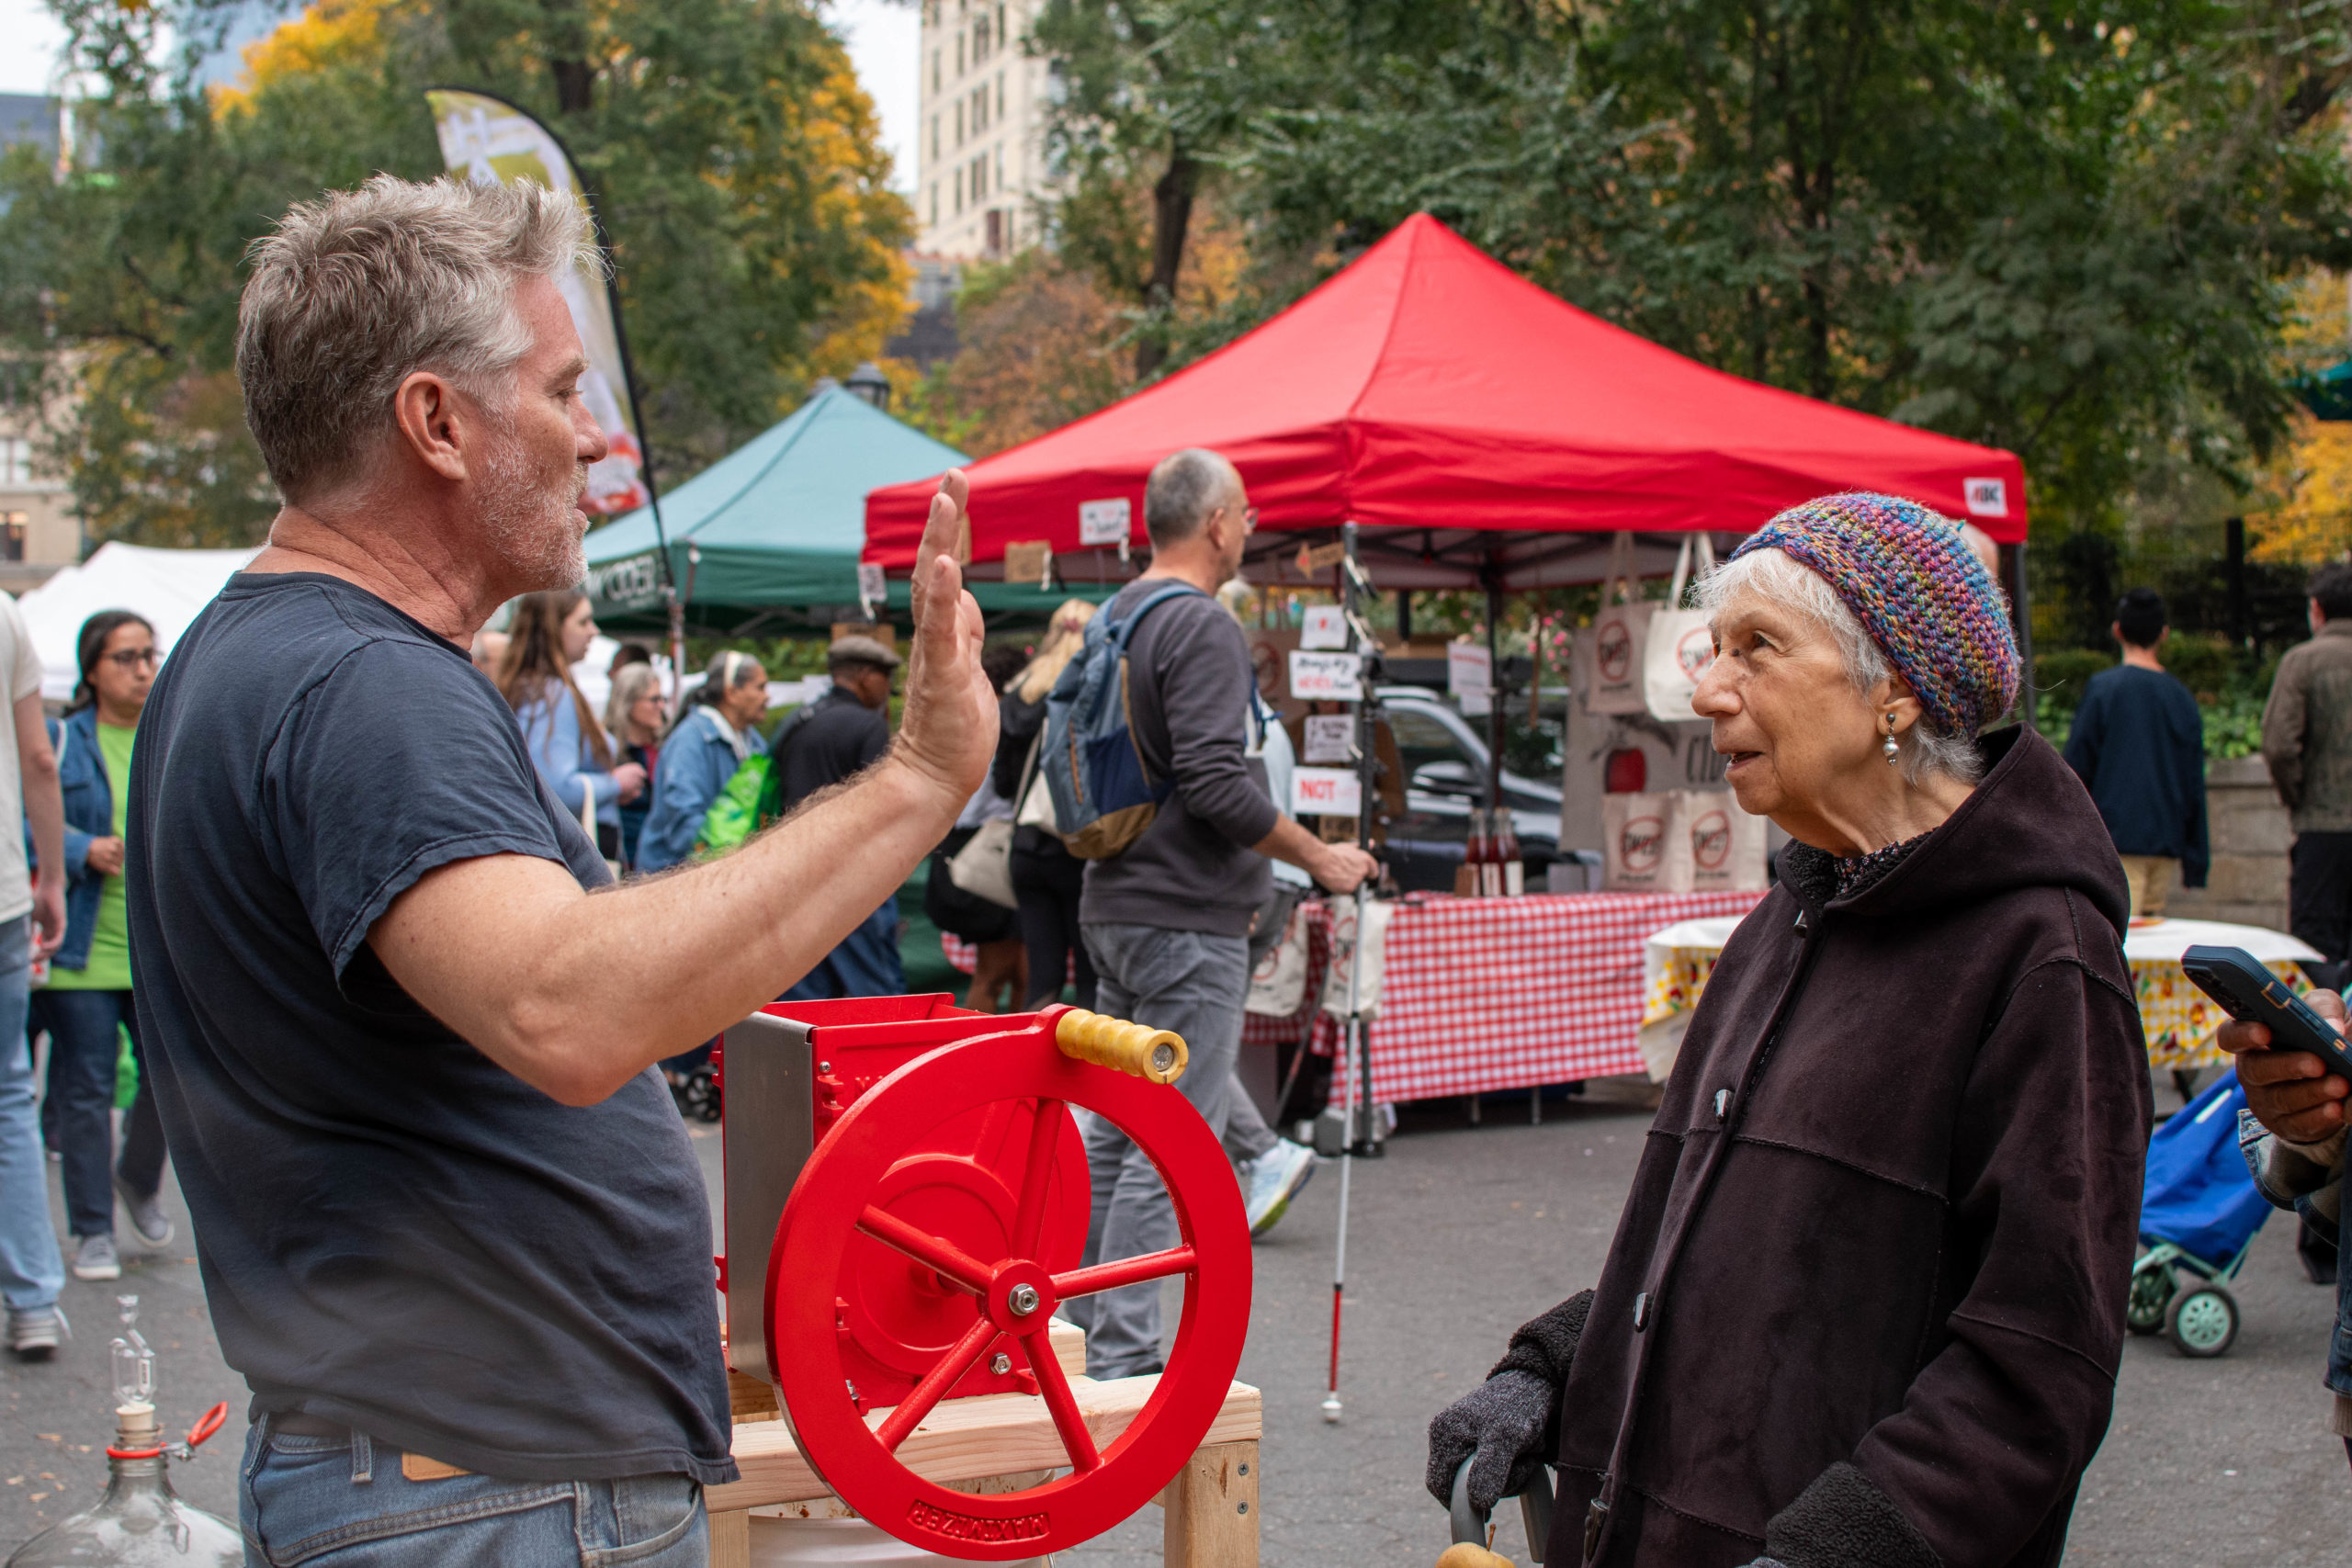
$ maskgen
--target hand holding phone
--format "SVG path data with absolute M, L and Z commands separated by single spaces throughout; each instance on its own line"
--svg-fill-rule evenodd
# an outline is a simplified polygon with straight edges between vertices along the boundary
M 2190 947 L 2182 959 L 2185 973 L 2233 1017 L 2219 1033 L 2219 1043 L 2236 1056 L 2236 1071 L 2256 1119 L 2278 1136 L 2298 1144 L 2320 1144 L 2346 1126 L 2345 1099 L 2352 1093 L 2352 1059 L 2342 1032 L 2346 1012 L 2341 998 L 2322 990 L 2299 998 L 2274 975 L 2242 949 L 2199 945 Z

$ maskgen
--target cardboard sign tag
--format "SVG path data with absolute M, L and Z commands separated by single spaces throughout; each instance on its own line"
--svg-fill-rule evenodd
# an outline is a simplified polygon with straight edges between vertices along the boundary
M 1305 720 L 1304 761 L 1308 764 L 1347 764 L 1355 760 L 1354 732 L 1355 719 L 1349 715 L 1308 716 Z
M 1328 815 L 1354 816 L 1360 812 L 1362 799 L 1360 777 L 1351 770 L 1300 766 L 1293 771 L 1290 807 L 1292 816 Z
M 1337 650 L 1348 648 L 1351 632 L 1342 607 L 1336 605 L 1320 604 L 1307 606 L 1305 611 L 1299 645 L 1305 649 L 1317 650 Z
M 1320 546 L 1301 545 L 1295 559 L 1301 575 L 1311 578 L 1345 559 L 1346 549 L 1343 542 L 1334 542 Z
M 1294 649 L 1289 654 L 1290 696 L 1299 700 L 1362 701 L 1363 695 L 1361 678 L 1362 658 L 1357 654 L 1342 652 L 1320 652 Z
M 1130 537 L 1132 524 L 1131 502 L 1126 497 L 1081 502 L 1080 506 L 1080 539 L 1082 547 L 1122 545 Z
M 1050 558 L 1050 546 L 1046 540 L 1007 543 L 1004 558 L 1004 581 L 1009 583 L 1042 583 L 1046 580 Z
M 869 605 L 879 606 L 887 601 L 887 581 L 883 567 L 877 563 L 861 562 L 857 568 L 858 596 Z

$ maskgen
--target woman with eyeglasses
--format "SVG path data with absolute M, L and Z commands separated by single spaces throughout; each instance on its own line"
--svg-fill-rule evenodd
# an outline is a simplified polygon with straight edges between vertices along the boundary
M 639 766 L 649 780 L 657 773 L 660 744 L 668 718 L 668 702 L 662 690 L 660 672 L 649 662 L 622 663 L 617 656 L 610 671 L 610 687 L 605 715 L 605 727 L 622 761 Z M 636 866 L 641 832 L 653 801 L 650 788 L 619 804 L 618 810 L 622 863 L 628 867 Z
M 138 725 L 160 658 L 151 623 L 126 609 L 91 615 L 76 639 L 80 681 L 65 717 L 50 723 L 63 803 L 67 932 L 43 987 L 33 993 L 28 1032 L 51 1036 L 46 1111 L 53 1107 L 52 1145 L 61 1157 L 74 1276 L 88 1281 L 118 1279 L 121 1269 L 113 1228 L 114 1199 L 119 1194 L 138 1241 L 151 1248 L 166 1246 L 175 1231 L 158 1199 L 165 1151 L 134 1014 L 123 874 L 130 771 Z M 120 1036 L 128 1033 L 140 1084 L 125 1122 L 121 1161 L 115 1164 L 112 1122 Z

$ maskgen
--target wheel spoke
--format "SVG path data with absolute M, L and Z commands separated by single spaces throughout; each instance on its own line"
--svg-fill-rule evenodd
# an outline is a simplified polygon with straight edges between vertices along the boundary
M 1053 1285 L 1057 1297 L 1066 1300 L 1187 1272 L 1196 1267 L 1196 1254 L 1190 1247 L 1180 1247 L 1080 1269 L 1053 1277 Z
M 876 1434 L 886 1450 L 893 1453 L 997 1337 L 1000 1332 L 993 1322 L 983 1314 L 885 1418 Z
M 870 1204 L 862 1213 L 855 1227 L 864 1234 L 935 1270 L 947 1280 L 976 1295 L 985 1294 L 991 1273 L 990 1269 L 946 1241 L 921 1230 Z
M 1012 1243 L 1012 1257 L 1035 1258 L 1043 1225 L 1049 1179 L 1057 1162 L 1060 1134 L 1068 1114 L 1064 1101 L 1041 1098 L 1036 1103 Z
M 1101 1461 L 1091 1433 L 1084 1423 L 1066 1377 L 1054 1352 L 1048 1330 L 1042 1328 L 1021 1337 L 1032 1372 L 1075 1472 L 1082 1474 L 1098 1468 Z

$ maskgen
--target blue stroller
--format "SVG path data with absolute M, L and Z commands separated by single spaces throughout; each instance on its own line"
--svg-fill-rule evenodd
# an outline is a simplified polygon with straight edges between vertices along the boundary
M 2139 1234 L 2146 1249 L 2134 1264 L 2128 1298 L 2127 1326 L 2137 1335 L 2162 1333 L 2183 1356 L 2216 1358 L 2228 1350 L 2239 1328 L 2238 1308 L 2225 1283 L 2236 1277 L 2272 1206 L 2255 1185 L 2237 1145 L 2237 1113 L 2247 1102 L 2233 1070 L 2203 1091 L 2154 1132 L 2148 1153 Z M 2193 1277 L 2186 1289 L 2178 1274 Z

